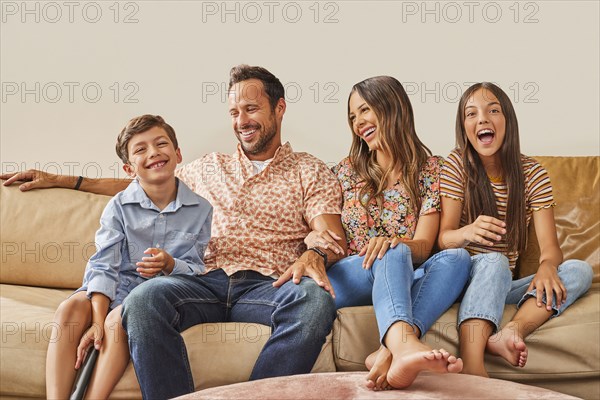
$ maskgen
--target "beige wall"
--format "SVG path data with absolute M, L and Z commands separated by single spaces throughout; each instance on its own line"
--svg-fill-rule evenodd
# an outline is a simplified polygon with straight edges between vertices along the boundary
M 436 154 L 447 155 L 454 143 L 454 120 L 458 98 L 469 82 L 488 80 L 496 82 L 511 96 L 519 117 L 523 153 L 546 155 L 599 155 L 599 3 L 595 1 L 460 1 L 456 2 L 386 1 L 297 1 L 217 2 L 205 1 L 112 1 L 78 2 L 2 1 L 0 78 L 2 82 L 0 145 L 3 173 L 28 167 L 92 176 L 124 176 L 113 149 L 117 133 L 130 117 L 144 113 L 157 113 L 165 117 L 177 130 L 185 162 L 211 151 L 231 152 L 235 144 L 223 95 L 230 67 L 238 63 L 259 64 L 273 71 L 287 87 L 288 108 L 284 121 L 284 137 L 298 150 L 309 151 L 332 164 L 347 154 L 350 140 L 345 113 L 346 98 L 353 83 L 374 75 L 390 74 L 404 83 L 414 106 L 418 133 Z

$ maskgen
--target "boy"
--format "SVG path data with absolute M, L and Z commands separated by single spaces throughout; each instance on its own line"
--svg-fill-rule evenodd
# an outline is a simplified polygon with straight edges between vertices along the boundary
M 56 313 L 52 339 L 48 349 L 46 369 L 47 398 L 68 398 L 78 369 L 81 365 L 90 344 L 100 351 L 97 367 L 87 393 L 88 398 L 107 398 L 122 375 L 129 360 L 127 339 L 121 325 L 121 303 L 131 290 L 148 279 L 160 275 L 182 274 L 197 275 L 204 272 L 203 254 L 209 240 L 212 215 L 212 207 L 205 199 L 195 194 L 174 175 L 175 168 L 182 160 L 174 130 L 160 116 L 144 115 L 130 120 L 117 139 L 116 152 L 124 163 L 123 169 L 133 180 L 126 189 L 110 200 L 101 217 L 101 226 L 96 235 L 97 252 L 88 261 L 82 287 L 60 305 Z

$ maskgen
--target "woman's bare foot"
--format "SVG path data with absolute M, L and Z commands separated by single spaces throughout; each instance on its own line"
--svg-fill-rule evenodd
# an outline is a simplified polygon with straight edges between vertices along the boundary
M 378 349 L 372 353 L 368 355 L 365 361 L 365 365 L 369 371 L 370 370 L 371 370 L 374 365 L 380 350 L 380 349 L 384 347 L 382 346 Z
M 421 371 L 426 370 L 441 373 L 459 373 L 463 367 L 463 362 L 443 349 L 433 350 L 423 343 L 419 342 L 414 344 L 407 344 L 398 354 L 393 355 L 391 365 L 387 374 L 387 380 L 390 386 L 399 389 L 405 388 L 411 385 Z
M 392 354 L 386 347 L 382 346 L 378 350 L 370 355 L 365 362 L 370 371 L 367 376 L 367 387 L 376 391 L 381 390 L 386 390 L 390 388 L 386 377 L 392 361 Z M 372 360 L 368 360 L 370 356 Z M 369 362 L 371 365 L 369 368 Z
M 512 365 L 520 367 L 524 367 L 527 361 L 528 353 L 527 347 L 515 326 L 509 324 L 489 338 L 486 345 L 486 351 L 490 354 L 499 356 L 503 358 Z

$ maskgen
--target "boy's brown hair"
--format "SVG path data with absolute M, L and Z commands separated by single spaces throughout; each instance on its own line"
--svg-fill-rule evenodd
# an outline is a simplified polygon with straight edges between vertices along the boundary
M 155 127 L 163 128 L 176 149 L 178 148 L 178 144 L 175 132 L 171 126 L 165 122 L 163 118 L 157 115 L 146 114 L 131 119 L 122 130 L 117 138 L 116 149 L 117 154 L 125 165 L 129 163 L 127 146 L 133 136 L 147 131 Z

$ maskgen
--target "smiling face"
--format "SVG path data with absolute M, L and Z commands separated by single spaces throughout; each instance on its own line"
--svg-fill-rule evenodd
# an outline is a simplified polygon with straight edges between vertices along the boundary
M 349 120 L 352 124 L 353 133 L 365 141 L 371 151 L 380 149 L 380 125 L 374 111 L 358 93 L 357 91 L 354 91 L 350 97 L 348 105 L 349 114 L 348 115 Z
M 181 153 L 179 149 L 175 149 L 173 144 L 165 130 L 159 127 L 154 127 L 146 131 L 132 136 L 127 144 L 128 156 L 129 163 L 123 166 L 124 171 L 132 178 L 137 176 L 141 183 L 156 184 L 162 184 L 174 178 L 174 172 L 178 163 L 182 161 Z
M 484 88 L 480 88 L 474 92 L 465 104 L 464 111 L 464 131 L 469 141 L 484 163 L 488 160 L 495 160 L 499 155 L 499 151 L 504 142 L 506 130 L 506 119 L 503 110 L 497 97 L 489 90 Z
M 285 109 L 285 102 L 283 98 L 279 99 L 273 110 L 264 89 L 263 84 L 259 79 L 249 79 L 237 83 L 232 86 L 229 93 L 229 112 L 231 116 L 234 132 L 248 158 L 254 160 L 265 160 L 273 157 L 277 148 L 281 145 L 280 130 L 281 123 Z

